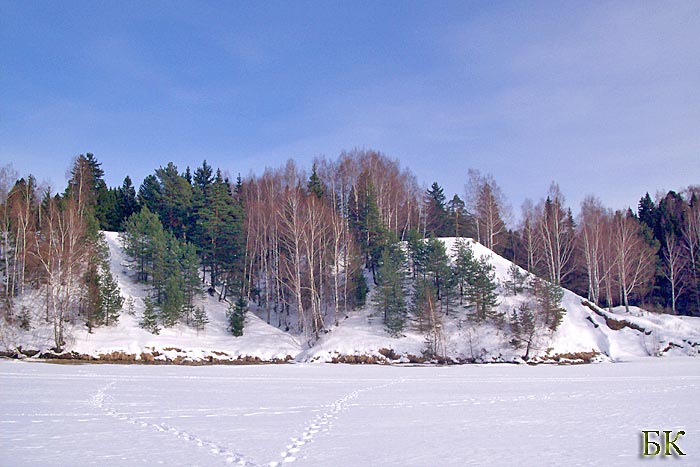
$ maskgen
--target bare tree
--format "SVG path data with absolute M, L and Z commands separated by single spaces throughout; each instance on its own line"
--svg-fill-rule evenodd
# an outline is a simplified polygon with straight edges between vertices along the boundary
M 548 196 L 541 207 L 538 227 L 541 247 L 540 253 L 548 275 L 549 281 L 557 285 L 561 285 L 562 281 L 573 269 L 571 259 L 575 245 L 575 238 L 573 222 L 570 211 L 564 210 L 564 198 L 557 184 L 553 182 L 550 187 Z
M 613 235 L 612 240 L 615 250 L 615 265 L 617 278 L 619 283 L 620 297 L 621 302 L 629 313 L 629 297 L 636 289 L 641 288 L 650 282 L 653 276 L 656 259 L 656 253 L 655 248 L 647 243 L 643 235 L 641 226 L 635 218 L 617 211 L 613 220 Z
M 509 211 L 505 198 L 500 188 L 491 175 L 483 176 L 477 170 L 469 169 L 469 182 L 467 186 L 467 204 L 476 221 L 477 241 L 493 251 L 501 244 L 503 235 L 506 231 L 506 223 L 504 219 L 507 219 Z
M 521 205 L 522 215 L 521 233 L 526 255 L 526 268 L 528 272 L 535 273 L 537 266 L 537 261 L 538 257 L 537 252 L 537 243 L 538 239 L 537 228 L 537 214 L 531 200 L 527 199 Z
M 680 294 L 682 294 L 685 283 L 683 277 L 686 267 L 686 259 L 683 254 L 682 248 L 675 235 L 672 232 L 665 235 L 665 245 L 663 249 L 663 266 L 662 270 L 664 275 L 669 282 L 671 289 L 671 305 L 673 314 L 677 313 L 676 306 L 677 300 Z
M 73 310 L 77 309 L 80 296 L 79 281 L 86 269 L 91 246 L 85 240 L 85 222 L 78 210 L 78 204 L 70 197 L 62 199 L 48 198 L 42 222 L 40 234 L 36 236 L 35 248 L 33 252 L 40 264 L 43 272 L 41 280 L 45 286 L 47 317 L 53 324 L 55 346 L 60 349 L 64 344 L 64 325 Z
M 603 245 L 607 240 L 604 235 L 605 225 L 609 214 L 598 199 L 588 195 L 582 203 L 578 232 L 578 245 L 585 263 L 585 268 L 588 280 L 588 300 L 596 304 L 600 304 L 601 287 L 605 274 Z
M 700 195 L 694 194 L 691 198 L 685 221 L 682 227 L 682 244 L 684 251 L 684 256 L 688 271 L 684 281 L 688 288 L 695 306 L 696 313 L 700 311 Z

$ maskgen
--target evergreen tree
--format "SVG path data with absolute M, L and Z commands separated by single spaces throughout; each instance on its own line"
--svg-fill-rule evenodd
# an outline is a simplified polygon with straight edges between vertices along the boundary
M 194 298 L 201 293 L 201 283 L 198 272 L 199 262 L 194 245 L 186 242 L 180 250 L 180 271 L 182 279 L 183 293 L 184 300 L 183 311 L 185 320 L 188 324 L 196 311 L 194 303 Z
M 536 306 L 536 312 L 542 316 L 542 323 L 552 331 L 556 331 L 561 322 L 566 311 L 561 305 L 564 292 L 561 287 L 537 277 L 533 277 L 530 282 L 529 290 L 535 300 Z
M 474 274 L 471 278 L 467 280 L 467 291 L 466 295 L 467 307 L 474 309 L 474 316 L 477 321 L 482 321 L 486 319 L 494 319 L 499 325 L 504 315 L 494 310 L 498 305 L 497 282 L 496 284 L 494 268 L 488 261 L 486 257 L 482 257 L 475 263 L 473 270 Z
M 450 287 L 452 279 L 451 277 L 452 273 L 450 266 L 449 259 L 446 252 L 445 245 L 442 241 L 431 236 L 425 243 L 426 247 L 426 274 L 432 280 L 435 290 L 437 300 L 440 301 L 443 299 L 444 289 Z
M 159 212 L 161 195 L 161 187 L 155 175 L 152 174 L 145 177 L 139 189 L 137 200 L 140 208 L 148 208 L 152 213 L 156 214 Z
M 122 185 L 118 190 L 117 208 L 118 214 L 118 219 L 116 223 L 115 230 L 123 230 L 123 223 L 134 213 L 138 210 L 138 204 L 136 198 L 136 192 L 131 179 L 127 174 Z
M 139 323 L 140 327 L 154 334 L 159 334 L 160 330 L 158 320 L 158 312 L 153 301 L 148 297 L 143 300 L 144 304 L 144 310 L 143 314 L 142 319 Z
M 112 275 L 107 264 L 103 262 L 100 267 L 99 280 L 99 296 L 98 307 L 96 311 L 95 321 L 106 326 L 116 325 L 125 299 L 121 296 L 118 284 Z
M 184 296 L 180 279 L 175 273 L 166 280 L 165 284 L 164 297 L 162 301 L 160 317 L 161 317 L 161 321 L 165 327 L 171 327 L 178 323 L 182 315 L 184 303 Z
M 238 337 L 243 335 L 246 316 L 248 309 L 248 304 L 244 296 L 240 295 L 235 303 L 231 304 L 227 312 L 227 317 L 229 325 L 229 329 L 233 335 Z
M 381 262 L 381 266 L 379 270 L 378 283 L 374 297 L 374 303 L 377 308 L 383 312 L 384 322 L 388 332 L 393 336 L 400 336 L 404 328 L 407 314 L 407 306 L 405 300 L 406 293 L 404 284 L 405 280 L 404 274 L 405 262 L 405 257 L 398 244 L 393 244 L 388 246 L 383 250 Z
M 460 238 L 454 244 L 453 249 L 455 258 L 452 270 L 453 277 L 459 292 L 460 300 L 460 305 L 464 304 L 464 300 L 468 292 L 468 290 L 476 275 L 476 270 L 478 266 L 477 260 L 474 257 L 473 252 L 465 239 Z
M 449 235 L 448 228 L 448 214 L 446 206 L 446 198 L 443 190 L 437 182 L 434 182 L 426 192 L 424 198 L 424 203 L 426 212 L 425 231 L 425 236 L 442 236 Z
M 518 266 L 513 262 L 508 269 L 508 278 L 503 284 L 505 289 L 511 294 L 515 296 L 524 291 L 527 283 L 527 274 Z
M 162 167 L 156 170 L 156 174 L 160 187 L 160 192 L 158 208 L 158 213 L 162 223 L 169 230 L 178 238 L 184 238 L 186 233 L 186 228 L 191 207 L 192 197 L 192 190 L 190 185 L 184 177 L 178 173 L 177 167 L 170 161 L 165 168 Z
M 448 235 L 458 237 L 473 237 L 475 234 L 475 229 L 471 217 L 466 209 L 466 204 L 456 193 L 451 200 L 447 204 L 448 225 L 445 234 Z
M 638 216 L 639 220 L 647 226 L 653 232 L 656 226 L 658 216 L 656 212 L 656 207 L 648 192 L 641 198 L 638 204 Z
M 157 216 L 146 206 L 141 210 L 133 215 L 125 222 L 125 229 L 121 236 L 125 249 L 126 253 L 133 258 L 137 265 L 137 280 L 147 283 L 153 270 L 153 264 L 162 253 L 158 250 L 162 247 L 161 243 L 164 236 L 163 228 Z
M 325 191 L 322 183 L 320 178 L 317 173 L 317 168 L 315 162 L 312 167 L 312 172 L 309 178 L 307 185 L 308 192 L 315 195 L 318 199 L 322 199 Z
M 525 353 L 523 357 L 526 361 L 529 359 L 531 350 L 535 349 L 539 342 L 542 332 L 546 328 L 539 315 L 533 311 L 527 302 L 522 302 L 518 309 L 514 309 L 510 318 L 511 330 L 512 337 L 511 344 L 517 349 L 525 347 Z
M 209 322 L 209 319 L 205 310 L 203 306 L 198 306 L 200 307 L 195 307 L 192 322 L 192 326 L 199 331 L 200 330 L 204 329 Z

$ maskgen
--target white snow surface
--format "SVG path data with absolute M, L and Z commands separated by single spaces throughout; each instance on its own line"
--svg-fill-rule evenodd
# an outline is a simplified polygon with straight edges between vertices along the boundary
M 697 396 L 700 392 L 700 359 L 670 357 L 662 359 L 643 359 L 615 364 L 562 366 L 505 364 L 413 367 L 400 366 L 300 364 L 255 366 L 159 366 L 71 364 L 63 365 L 0 360 L 0 464 L 9 466 L 84 465 L 109 466 L 278 465 L 321 466 L 627 466 L 656 464 L 697 465 L 700 454 L 700 413 L 697 409 Z M 676 445 L 687 455 L 668 459 L 641 457 L 641 430 L 684 430 Z
M 384 328 L 382 317 L 369 301 L 364 309 L 349 312 L 335 327 L 331 309 L 328 317 L 327 332 L 310 347 L 304 336 L 278 329 L 258 316 L 265 316 L 265 309 L 248 313 L 243 337 L 234 337 L 227 331 L 225 316 L 228 304 L 206 294 L 200 297 L 197 304 L 204 307 L 210 320 L 205 329 L 199 332 L 184 324 L 162 330 L 158 336 L 138 327 L 148 287 L 135 281 L 131 262 L 124 252 L 118 234 L 114 232 L 104 232 L 110 254 L 110 267 L 124 297 L 134 302 L 134 316 L 123 312 L 116 326 L 95 328 L 91 334 L 80 321 L 67 326 L 67 350 L 93 356 L 118 352 L 140 356 L 142 352 L 154 354 L 160 360 L 180 358 L 186 361 L 215 359 L 234 360 L 240 357 L 256 357 L 264 361 L 293 358 L 300 362 L 328 362 L 339 356 L 358 355 L 381 357 L 380 349 L 392 349 L 405 362 L 408 356 L 420 356 L 426 346 L 424 333 L 413 323 L 407 327 L 402 338 L 391 337 Z M 621 307 L 610 312 L 599 309 L 597 314 L 589 307 L 582 305 L 583 298 L 565 289 L 562 305 L 567 309 L 562 324 L 554 335 L 546 337 L 533 351 L 536 361 L 545 361 L 555 356 L 585 352 L 597 352 L 599 361 L 618 361 L 658 355 L 697 355 L 700 348 L 700 318 L 653 314 L 632 306 L 629 314 Z M 455 304 L 443 319 L 444 355 L 451 359 L 481 362 L 499 362 L 522 361 L 523 349 L 513 349 L 507 330 L 500 330 L 488 323 L 477 325 L 467 318 L 467 310 Z M 34 305 L 33 329 L 28 333 L 0 322 L 0 347 L 45 350 L 53 347 L 52 330 L 40 317 L 42 305 Z M 511 262 L 472 240 L 467 240 L 477 258 L 485 256 L 495 268 L 496 277 L 500 284 L 507 280 Z M 499 310 L 509 315 L 522 301 L 531 299 L 524 295 L 508 296 L 501 287 Z M 610 329 L 602 315 L 634 324 L 637 328 Z M 452 252 L 457 238 L 444 238 L 448 253 Z

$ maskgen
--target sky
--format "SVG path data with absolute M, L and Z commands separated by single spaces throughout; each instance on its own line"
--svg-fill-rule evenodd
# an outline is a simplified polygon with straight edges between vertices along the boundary
M 231 2 L 179 1 L 0 1 L 0 165 L 11 164 L 21 176 L 30 173 L 62 190 L 73 157 L 91 151 L 102 164 L 108 186 L 119 186 L 127 173 L 137 185 L 157 168 L 172 161 L 181 169 L 199 166 L 204 159 L 232 175 L 261 174 L 265 167 L 278 167 L 291 158 L 308 169 L 317 155 L 335 159 L 343 150 L 368 149 L 378 150 L 412 170 L 423 187 L 437 181 L 449 196 L 463 194 L 469 168 L 494 176 L 516 213 L 525 197 L 537 201 L 546 195 L 550 183 L 555 180 L 575 213 L 585 195 L 594 194 L 611 208 L 635 207 L 643 194 L 700 184 L 700 2 L 422 1 L 235 1 Z

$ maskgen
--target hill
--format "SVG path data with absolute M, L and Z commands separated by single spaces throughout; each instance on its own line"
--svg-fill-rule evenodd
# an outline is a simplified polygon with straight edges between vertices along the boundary
M 161 330 L 157 335 L 144 330 L 139 325 L 148 291 L 143 284 L 135 282 L 129 259 L 124 252 L 117 233 L 106 231 L 105 236 L 109 247 L 111 271 L 126 302 L 125 309 L 116 325 L 89 330 L 79 322 L 68 325 L 66 350 L 52 354 L 52 330 L 50 325 L 34 319 L 34 327 L 28 331 L 2 323 L 0 343 L 6 355 L 40 355 L 48 357 L 90 360 L 192 363 L 241 363 L 297 361 L 322 362 L 424 362 L 429 360 L 455 362 L 523 362 L 524 349 L 513 346 L 508 317 L 523 304 L 533 300 L 527 293 L 507 294 L 505 285 L 512 263 L 470 239 L 468 243 L 476 258 L 485 257 L 494 268 L 499 294 L 497 310 L 503 314 L 505 321 L 501 326 L 491 322 L 474 322 L 463 307 L 454 307 L 442 320 L 438 355 L 426 355 L 426 334 L 413 319 L 400 337 L 392 337 L 386 331 L 380 315 L 371 304 L 352 312 L 336 326 L 328 326 L 326 332 L 310 347 L 292 332 L 285 332 L 263 321 L 265 310 L 253 308 L 248 314 L 243 337 L 234 337 L 228 332 L 226 319 L 227 303 L 204 293 L 196 301 L 207 313 L 210 322 L 200 331 L 184 324 Z M 700 318 L 652 314 L 639 308 L 603 310 L 568 290 L 564 290 L 561 304 L 565 311 L 561 324 L 554 333 L 541 332 L 532 339 L 529 362 L 563 362 L 614 361 L 661 355 L 697 355 L 700 348 Z M 444 238 L 447 252 L 453 251 L 456 238 Z M 32 307 L 32 298 L 23 297 L 25 307 Z

